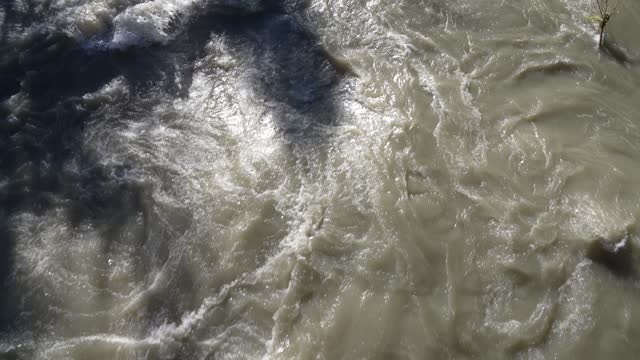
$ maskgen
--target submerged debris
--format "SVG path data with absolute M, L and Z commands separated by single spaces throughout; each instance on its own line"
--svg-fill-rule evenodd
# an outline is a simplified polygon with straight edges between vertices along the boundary
M 632 261 L 632 246 L 630 236 L 627 231 L 620 239 L 612 239 L 598 238 L 590 243 L 587 253 L 587 257 L 593 261 L 606 267 L 617 275 L 623 276 L 627 276 L 631 274 L 633 270 Z
M 603 50 L 615 60 L 619 63 L 625 65 L 633 65 L 638 63 L 638 59 L 633 59 L 631 55 L 628 54 L 628 50 L 625 49 L 616 43 L 615 41 L 611 40 L 611 35 L 604 40 L 603 46 Z

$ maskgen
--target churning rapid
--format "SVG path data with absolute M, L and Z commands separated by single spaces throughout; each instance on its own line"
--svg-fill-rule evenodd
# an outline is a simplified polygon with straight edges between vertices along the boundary
M 640 2 L 625 0 L 609 23 L 604 49 L 598 49 L 598 28 L 587 17 L 598 13 L 595 1 L 587 0 L 154 0 L 4 0 L 0 10 L 0 359 L 636 359 L 640 349 L 640 52 Z

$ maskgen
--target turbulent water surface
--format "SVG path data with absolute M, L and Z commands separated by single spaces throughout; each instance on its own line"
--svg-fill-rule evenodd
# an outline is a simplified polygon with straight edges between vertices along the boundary
M 603 50 L 598 50 L 597 25 L 586 19 L 596 13 L 595 2 L 586 0 L 2 0 L 0 10 L 0 359 L 636 359 L 640 351 L 640 82 L 640 2 L 625 0 L 611 21 Z

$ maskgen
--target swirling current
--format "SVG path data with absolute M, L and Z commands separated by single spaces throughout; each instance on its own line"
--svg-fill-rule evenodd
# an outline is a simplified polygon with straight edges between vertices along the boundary
M 0 8 L 0 359 L 636 359 L 640 351 L 640 65 L 640 2 L 624 0 L 608 24 L 603 48 L 598 47 L 598 26 L 588 18 L 598 12 L 595 0 L 202 0 L 2 0 Z

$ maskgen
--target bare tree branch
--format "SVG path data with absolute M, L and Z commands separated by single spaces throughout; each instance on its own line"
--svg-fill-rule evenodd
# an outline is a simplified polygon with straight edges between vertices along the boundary
M 596 0 L 597 5 L 600 13 L 601 18 L 604 18 L 604 15 L 605 13 L 603 9 L 601 4 L 601 0 Z M 606 1 L 608 0 L 604 0 L 602 1 Z
M 615 4 L 611 10 L 609 0 L 596 0 L 597 7 L 600 13 L 600 17 L 598 20 L 600 33 L 599 38 L 599 46 L 601 49 L 604 44 L 605 29 L 612 15 L 614 15 L 622 1 L 623 0 L 618 0 Z

